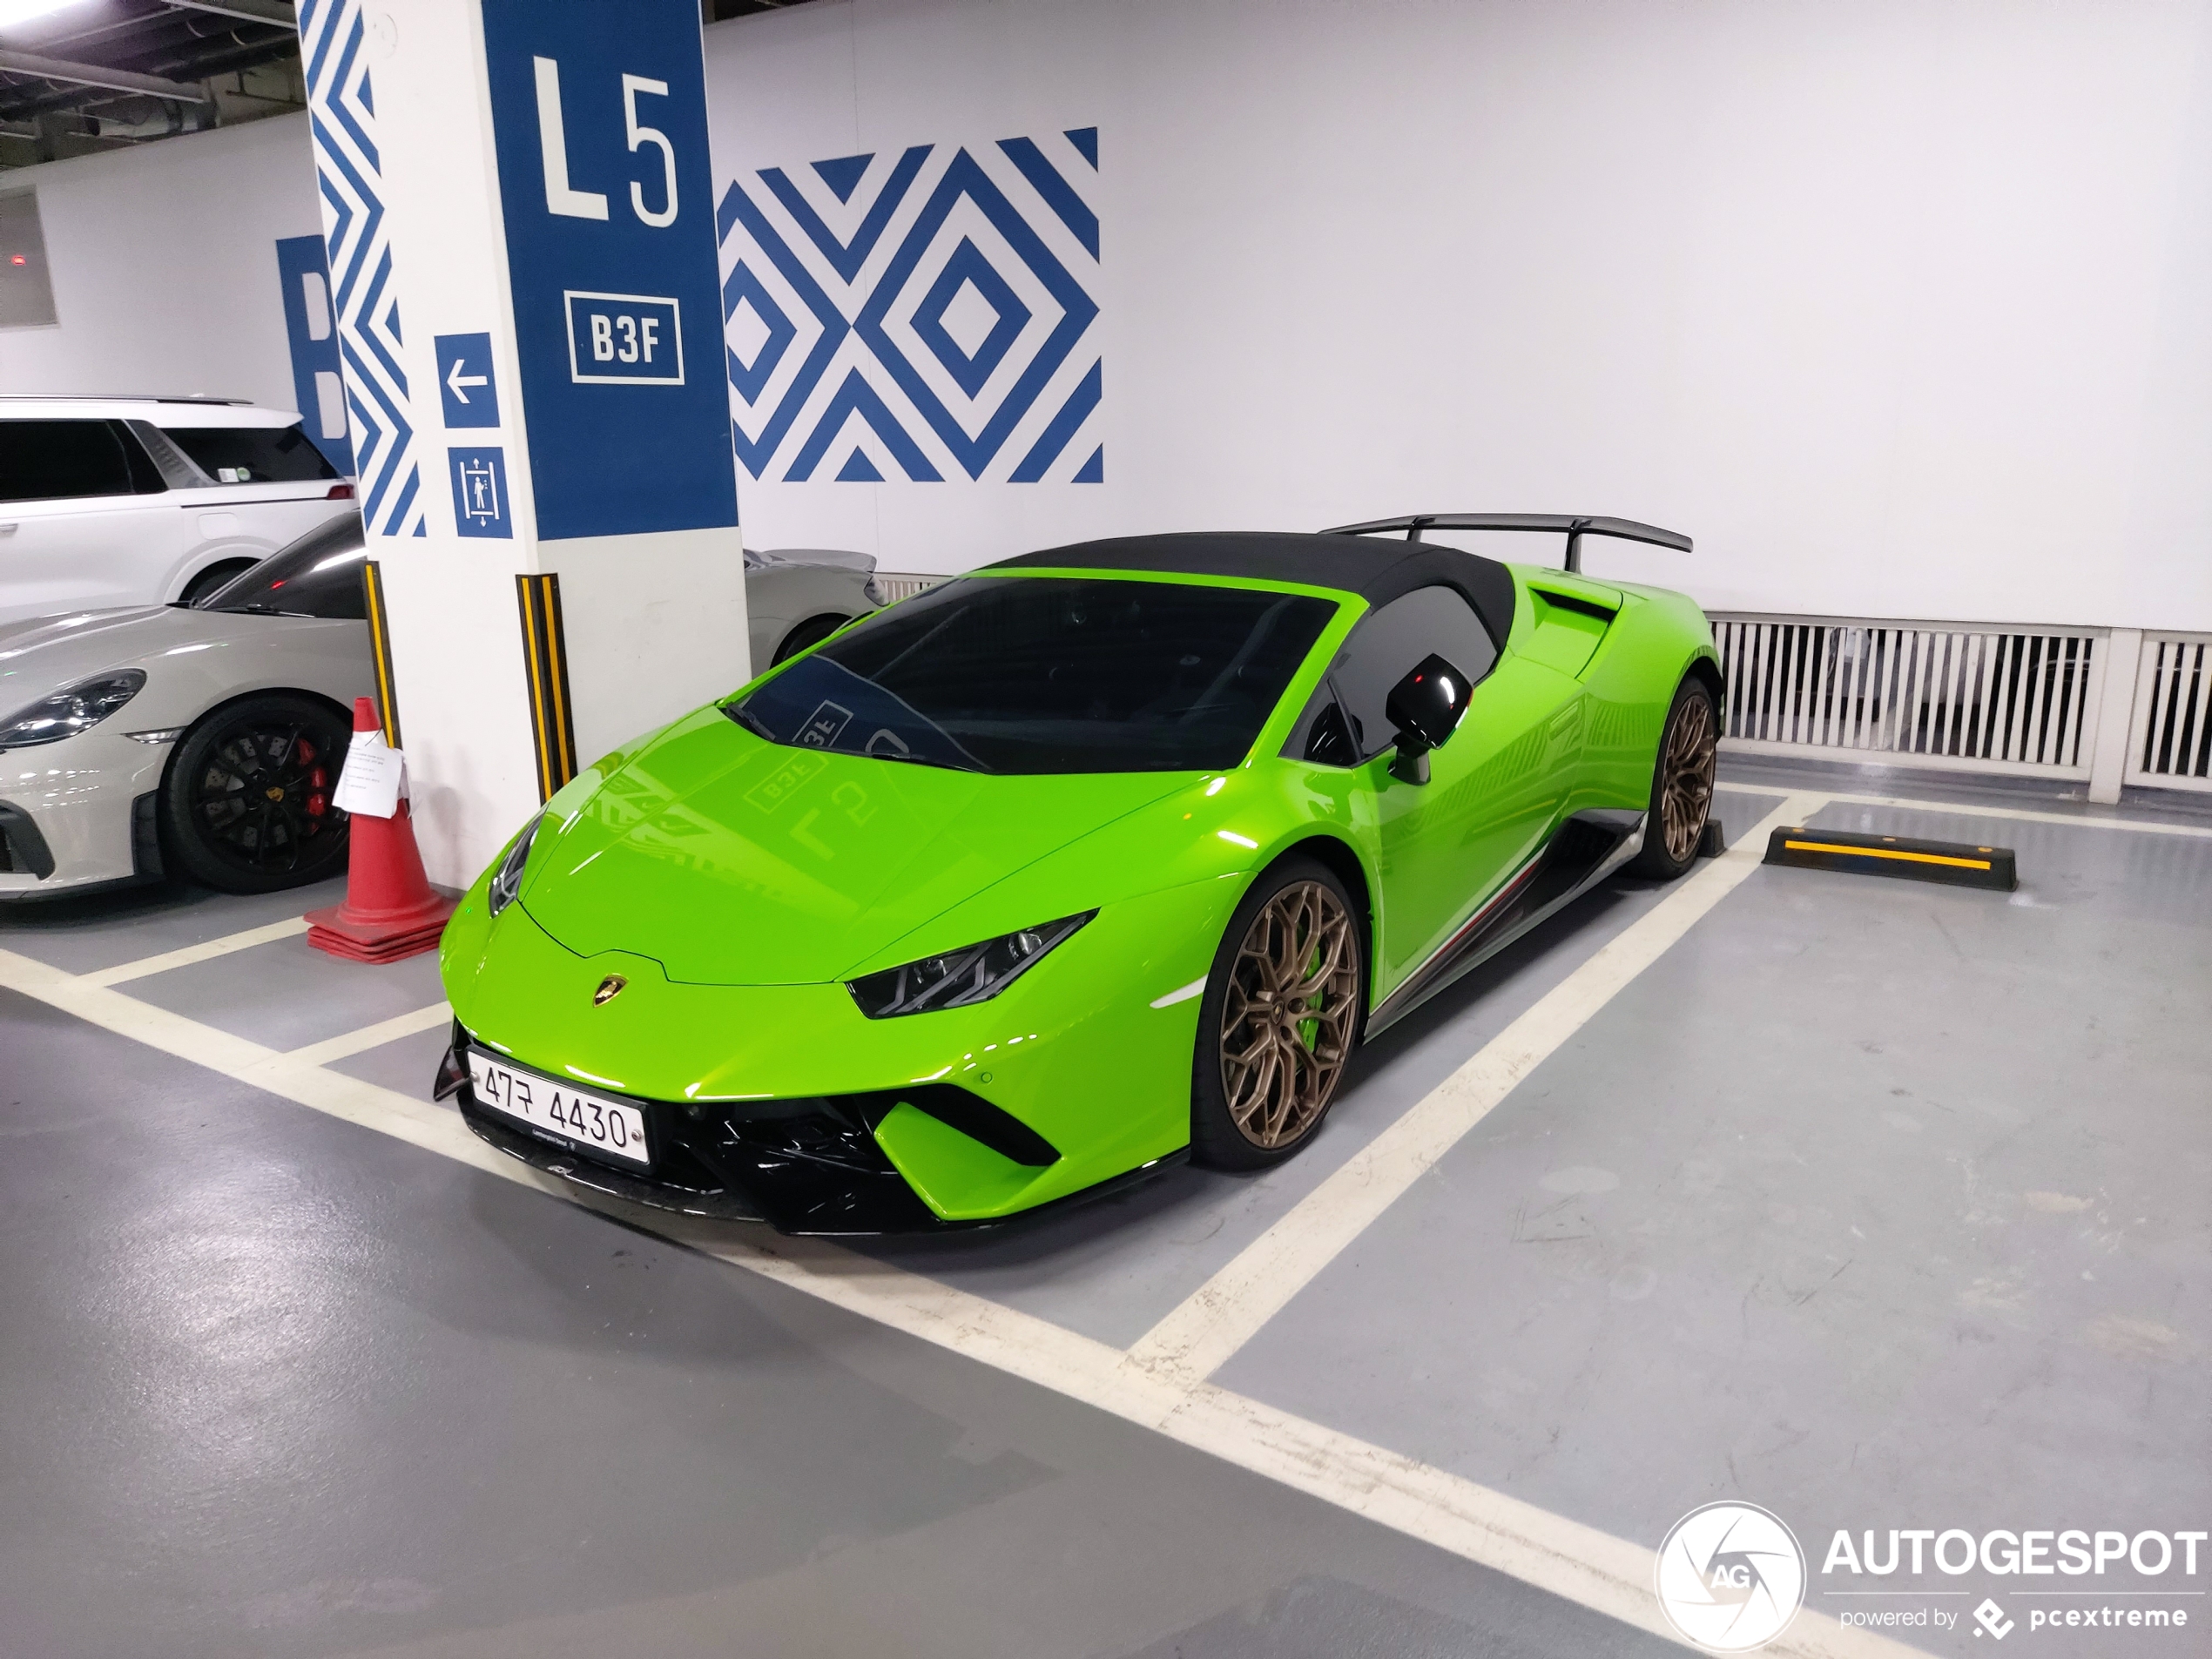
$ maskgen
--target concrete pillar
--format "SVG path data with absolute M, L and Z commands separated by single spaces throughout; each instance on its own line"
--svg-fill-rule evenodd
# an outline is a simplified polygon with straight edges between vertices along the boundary
M 2112 804 L 2119 802 L 2132 733 L 2134 701 L 2139 676 L 2142 637 L 2141 630 L 2114 628 L 2107 642 L 2097 704 L 2096 725 L 2092 738 L 2091 774 L 2087 798 L 2094 803 Z
M 469 880 L 535 806 L 565 716 L 579 764 L 742 684 L 749 673 L 698 0 L 300 0 L 302 51 L 365 522 L 388 608 L 395 691 L 426 863 L 434 881 Z M 556 577 L 567 684 L 550 677 L 544 605 L 548 574 Z

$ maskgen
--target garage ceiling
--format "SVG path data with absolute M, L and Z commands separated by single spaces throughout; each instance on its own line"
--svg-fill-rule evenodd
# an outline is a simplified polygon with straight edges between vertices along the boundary
M 0 0 L 0 170 L 107 150 L 305 108 L 305 91 L 297 48 L 296 12 L 288 0 Z M 709 23 L 775 9 L 797 0 L 702 0 L 702 17 Z

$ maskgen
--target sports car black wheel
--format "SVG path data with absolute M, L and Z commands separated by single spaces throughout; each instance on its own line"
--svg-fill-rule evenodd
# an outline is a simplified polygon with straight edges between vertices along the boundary
M 772 665 L 778 665 L 826 639 L 845 625 L 851 618 L 833 615 L 821 615 L 805 620 L 795 625 L 779 644 Z
M 1713 693 L 1701 679 L 1689 676 L 1678 689 L 1663 727 L 1658 751 L 1642 849 L 1629 868 L 1635 873 L 1668 880 L 1683 875 L 1695 861 L 1711 806 L 1716 765 L 1717 724 Z
M 1332 1104 L 1358 1030 L 1364 970 L 1361 932 L 1342 883 L 1325 865 L 1303 858 L 1286 860 L 1265 873 L 1238 906 L 1218 950 L 1203 995 L 1193 1079 L 1192 1148 L 1195 1158 L 1215 1168 L 1251 1170 L 1281 1162 L 1309 1141 Z
M 223 891 L 243 894 L 269 892 L 319 880 L 343 868 L 347 840 L 346 816 L 331 799 L 350 738 L 349 723 L 333 706 L 293 693 L 266 693 L 241 699 L 211 712 L 179 743 L 168 769 L 160 802 L 166 848 L 189 874 Z

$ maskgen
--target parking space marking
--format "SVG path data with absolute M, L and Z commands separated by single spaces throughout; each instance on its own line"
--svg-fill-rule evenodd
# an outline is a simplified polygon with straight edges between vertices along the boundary
M 1323 1182 L 1133 1345 L 1127 1362 L 1131 1368 L 1164 1372 L 1194 1383 L 1212 1375 L 1525 1078 L 1759 866 L 1770 830 L 1798 823 L 1827 803 L 1824 794 L 1792 793 L 1723 854 L 1696 873 L 1602 948 Z
M 449 1003 L 442 1000 L 433 1005 L 287 1052 L 287 1059 L 319 1067 L 422 1031 L 447 1025 L 453 1019 Z
M 1123 1352 L 1038 1318 L 819 1240 L 764 1236 L 750 1240 L 684 1217 L 606 1201 L 516 1161 L 476 1138 L 455 1111 L 311 1063 L 303 1051 L 278 1052 L 16 954 L 0 950 L 0 986 L 235 1080 L 668 1238 L 677 1244 L 1095 1407 L 1671 1642 L 1686 1646 L 1664 1623 L 1653 1593 L 1654 1552 L 1435 1467 L 1172 1370 L 1132 1366 Z M 1782 1659 L 1926 1659 L 1919 1650 L 1808 1609 L 1765 1651 Z M 1734 853 L 1689 880 L 1713 876 Z
M 2212 826 L 2182 824 L 2147 819 L 2075 814 L 1966 803 L 1838 792 L 1826 797 L 1831 802 L 2060 825 L 2065 826 L 2114 829 L 2197 839 L 2212 839 Z
M 78 977 L 89 986 L 111 986 L 209 960 L 308 931 L 309 925 L 303 914 L 198 944 L 89 973 Z
M 0 949 L 0 987 L 28 995 L 99 1027 L 273 1094 L 497 1173 L 509 1173 L 499 1166 L 514 1163 L 468 1132 L 456 1112 L 347 1076 L 132 997 L 121 991 Z M 562 1191 L 565 1185 L 547 1176 L 529 1182 L 547 1191 Z M 527 1166 L 516 1165 L 517 1173 L 532 1176 Z

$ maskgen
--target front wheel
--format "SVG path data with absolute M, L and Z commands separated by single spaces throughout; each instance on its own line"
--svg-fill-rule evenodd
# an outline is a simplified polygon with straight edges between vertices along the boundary
M 1663 727 L 1656 759 L 1642 849 L 1629 867 L 1634 873 L 1664 880 L 1677 879 L 1695 863 L 1711 806 L 1717 759 L 1717 723 L 1712 691 L 1700 678 L 1687 677 L 1678 689 Z
M 186 873 L 210 886 L 233 894 L 266 893 L 311 883 L 343 870 L 348 837 L 347 817 L 332 801 L 351 734 L 349 722 L 333 707 L 299 694 L 278 692 L 249 697 L 212 712 L 179 743 L 161 794 L 165 842 Z
M 1342 882 L 1319 862 L 1298 857 L 1267 871 L 1240 904 L 1218 948 L 1203 999 L 1194 1066 L 1191 1142 L 1196 1160 L 1220 1170 L 1254 1170 L 1282 1162 L 1310 1141 L 1332 1104 L 1357 1034 L 1365 968 L 1361 934 Z

